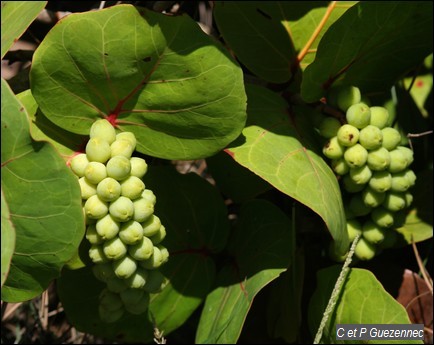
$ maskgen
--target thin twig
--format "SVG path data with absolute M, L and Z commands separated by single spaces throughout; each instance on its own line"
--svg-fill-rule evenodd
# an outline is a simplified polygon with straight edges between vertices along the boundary
M 99 10 L 103 9 L 105 7 L 106 1 L 101 1 L 100 3 Z
M 14 313 L 16 310 L 17 309 L 22 305 L 22 302 L 15 304 L 8 310 L 7 309 L 3 316 L 2 320 L 4 320 L 8 319 L 10 315 Z M 10 306 L 10 303 L 9 304 Z
M 323 28 L 326 22 L 329 18 L 336 5 L 337 1 L 332 1 L 329 5 L 321 21 L 318 25 L 306 44 L 300 52 L 297 57 L 297 61 L 300 63 L 308 52 L 308 51 L 313 43 L 317 38 L 319 34 Z
M 412 245 L 413 249 L 416 259 L 417 262 L 422 275 L 431 293 L 432 295 L 433 293 L 433 284 L 432 279 L 430 279 L 429 275 L 424 266 L 421 259 L 415 242 L 412 239 Z

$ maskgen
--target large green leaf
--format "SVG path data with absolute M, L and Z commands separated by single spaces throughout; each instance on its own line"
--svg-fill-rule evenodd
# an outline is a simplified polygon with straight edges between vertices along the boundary
M 30 132 L 33 139 L 47 141 L 51 143 L 65 159 L 69 158 L 76 152 L 80 151 L 84 152 L 85 145 L 88 139 L 88 136 L 80 135 L 69 132 L 51 122 L 40 110 L 30 90 L 26 90 L 17 95 L 18 100 L 19 99 L 26 109 L 30 120 Z
M 220 150 L 239 135 L 245 123 L 246 96 L 244 91 L 242 73 L 240 68 L 221 45 L 203 32 L 189 16 L 168 16 L 128 5 L 118 5 L 99 11 L 69 15 L 60 21 L 48 34 L 35 52 L 31 72 L 31 90 L 42 111 L 50 121 L 67 130 L 79 134 L 87 134 L 91 125 L 97 118 L 108 117 L 120 130 L 133 132 L 138 139 L 137 150 L 148 155 L 171 159 L 187 159 L 209 156 Z
M 234 52 L 239 60 L 258 76 L 270 82 L 281 83 L 288 81 L 300 65 L 303 69 L 313 61 L 318 43 L 324 33 L 332 23 L 344 13 L 354 2 L 331 2 L 328 8 L 328 1 L 311 1 L 307 2 L 295 1 L 288 2 L 278 1 L 250 1 L 246 2 L 234 1 L 221 1 L 216 3 L 214 11 L 215 19 L 222 36 Z
M 312 138 L 313 132 L 312 124 L 308 120 L 311 109 L 303 106 L 295 106 L 289 111 L 284 100 L 276 94 L 262 87 L 248 85 L 246 89 L 248 96 L 248 122 L 240 137 L 226 150 L 237 162 L 246 167 L 281 191 L 302 203 L 321 216 L 335 241 L 338 252 L 346 253 L 349 244 L 341 194 L 336 177 L 330 168 L 317 152 Z
M 2 167 L 1 182 L 5 200 L 10 212 L 10 219 L 16 229 L 16 244 L 8 277 L 2 288 L 2 299 L 11 302 L 17 302 L 33 298 L 45 290 L 51 281 L 58 276 L 63 265 L 73 256 L 84 234 L 84 224 L 79 184 L 76 178 L 62 159 L 48 143 L 33 141 L 29 133 L 29 124 L 25 109 L 19 102 L 6 82 L 2 80 L 1 125 L 1 153 Z
M 10 213 L 2 191 L 1 192 L 1 286 L 3 286 L 9 272 L 12 257 L 15 247 L 15 242 L 16 238 L 15 233 L 15 229 L 10 219 Z
M 326 325 L 321 339 L 321 343 L 329 344 L 346 343 L 356 343 L 356 342 L 336 340 L 336 324 L 409 324 L 411 323 L 404 307 L 400 304 L 385 290 L 381 284 L 370 271 L 362 269 L 352 268 L 347 275 L 346 280 L 340 293 L 337 304 Z M 333 266 L 320 270 L 317 274 L 317 288 L 310 301 L 308 315 L 310 329 L 313 337 L 315 335 L 337 279 L 341 270 L 341 266 Z M 402 341 L 391 341 L 381 340 L 381 343 L 402 343 Z M 422 343 L 419 341 L 408 341 L 408 343 Z M 365 341 L 368 343 L 377 343 L 374 341 Z
M 271 185 L 249 170 L 239 164 L 223 151 L 206 159 L 208 172 L 210 172 L 220 191 L 227 197 L 238 203 L 251 199 L 260 194 L 272 189 Z
M 166 227 L 167 235 L 162 244 L 168 248 L 170 255 L 168 263 L 163 266 L 161 270 L 169 282 L 162 292 L 151 296 L 149 312 L 139 316 L 127 315 L 114 324 L 103 324 L 98 315 L 98 296 L 104 286 L 93 277 L 89 267 L 73 271 L 65 270 L 58 282 L 58 290 L 68 318 L 77 329 L 110 339 L 128 342 L 148 342 L 152 340 L 153 333 L 152 322 L 166 335 L 182 325 L 201 304 L 211 289 L 215 279 L 215 265 L 211 258 L 212 254 L 220 251 L 226 245 L 229 229 L 226 209 L 223 201 L 216 189 L 196 174 L 181 175 L 169 166 L 158 167 L 152 166 L 144 178 L 147 188 L 153 190 L 157 198 L 155 213 Z
M 48 1 L 1 1 L 1 24 L 2 28 L 1 33 L 1 60 L 11 47 L 21 36 L 45 6 Z
M 336 81 L 350 85 L 357 85 L 364 93 L 371 92 L 383 92 L 388 89 L 410 69 L 422 62 L 424 58 L 432 52 L 433 46 L 433 31 L 432 2 L 360 2 L 352 7 L 337 20 L 324 35 L 319 45 L 315 60 L 305 71 L 303 78 L 301 91 L 303 99 L 309 102 L 319 100 L 325 93 L 327 88 Z
M 228 252 L 232 259 L 230 263 L 224 266 L 218 275 L 217 286 L 207 297 L 202 313 L 196 335 L 196 343 L 227 344 L 236 343 L 242 329 L 246 316 L 257 293 L 265 286 L 287 269 L 293 254 L 293 246 L 290 221 L 277 207 L 265 200 L 253 200 L 243 204 L 239 216 L 238 223 L 229 242 Z

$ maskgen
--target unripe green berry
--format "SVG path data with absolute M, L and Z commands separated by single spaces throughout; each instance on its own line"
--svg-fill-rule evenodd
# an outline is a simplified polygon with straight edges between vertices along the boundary
M 103 244 L 103 250 L 106 257 L 110 260 L 118 260 L 126 256 L 127 250 L 127 246 L 123 243 L 119 237 L 116 237 L 110 240 L 109 240 Z
M 151 215 L 146 221 L 142 223 L 143 229 L 143 235 L 149 237 L 155 235 L 159 230 L 161 226 L 161 222 L 159 218 L 155 215 Z
M 361 234 L 362 230 L 362 226 L 359 221 L 355 219 L 350 219 L 352 220 L 347 220 L 347 230 L 350 242 L 351 242 L 355 239 L 357 235 Z
M 129 256 L 127 255 L 120 259 L 113 262 L 113 266 L 114 272 L 117 277 L 121 279 L 126 279 L 133 275 L 137 268 L 137 264 L 135 260 Z
M 382 204 L 385 198 L 385 194 L 374 190 L 369 187 L 368 187 L 363 190 L 362 194 L 362 198 L 365 204 L 366 205 L 373 208 L 377 207 Z
M 113 156 L 107 163 L 106 170 L 107 168 L 107 175 L 119 181 L 120 181 L 126 178 L 130 175 L 131 167 L 130 160 L 127 158 L 123 156 Z
M 381 243 L 384 239 L 385 238 L 384 229 L 378 226 L 377 224 L 370 220 L 368 220 L 363 224 L 362 231 L 362 235 L 365 239 L 371 243 L 376 244 Z
M 147 269 L 151 270 L 159 268 L 163 263 L 164 261 L 164 257 L 160 250 L 157 246 L 153 246 L 153 254 L 148 259 L 141 261 L 139 261 L 139 265 L 144 268 Z
M 344 158 L 339 158 L 341 159 L 333 160 L 332 159 L 331 166 L 332 168 L 335 173 L 342 176 L 348 173 L 350 168 L 349 167 Z
M 92 266 L 92 271 L 95 277 L 99 280 L 105 283 L 110 279 L 114 277 L 115 277 L 115 275 L 113 271 L 112 265 L 109 261 L 104 263 L 95 265 Z
M 362 237 L 363 238 L 360 238 L 355 248 L 355 253 L 354 251 L 355 256 L 361 260 L 371 260 L 375 255 L 375 246 L 373 245 Z
M 120 196 L 121 192 L 121 187 L 120 183 L 116 180 L 110 177 L 107 177 L 98 183 L 96 191 L 101 200 L 103 200 L 107 202 L 111 202 L 115 200 Z
M 359 144 L 355 144 L 355 145 L 350 147 L 345 150 L 344 157 L 345 160 L 350 167 L 351 168 L 361 167 L 365 165 L 368 157 L 368 153 L 366 149 L 361 145 Z
M 414 155 L 413 151 L 409 148 L 404 146 L 398 146 L 396 149 L 402 153 L 404 157 L 407 162 L 407 168 L 414 160 Z
M 143 297 L 144 296 L 148 294 L 144 291 L 145 290 L 140 289 L 129 288 L 119 294 L 122 302 L 124 306 L 127 305 L 133 305 L 139 303 Z
M 141 223 L 148 219 L 154 212 L 154 203 L 148 199 L 146 199 L 142 197 L 140 197 L 140 198 L 133 201 L 134 210 L 133 219 L 134 220 Z
M 148 200 L 153 203 L 154 206 L 156 203 L 156 197 L 152 191 L 153 190 L 145 189 L 142 194 L 142 198 L 144 198 Z
M 113 311 L 124 308 L 123 307 L 123 303 L 119 294 L 110 291 L 106 288 L 105 287 L 100 294 L 99 298 L 100 306 L 104 307 L 104 310 L 112 312 Z
M 155 293 L 160 292 L 164 282 L 164 277 L 162 273 L 158 270 L 152 270 L 148 271 L 148 276 L 146 282 L 146 283 L 143 289 L 147 292 L 151 293 Z
M 130 245 L 138 243 L 143 237 L 143 229 L 142 225 L 138 222 L 133 220 L 131 220 L 124 223 L 122 223 L 121 228 L 119 234 L 120 239 L 126 244 Z
M 404 195 L 406 203 L 406 207 L 408 207 L 412 204 L 413 200 L 413 196 L 410 192 L 406 192 Z
M 405 171 L 405 175 L 406 179 L 410 182 L 410 186 L 414 186 L 417 178 L 415 174 L 412 170 L 409 169 Z
M 374 190 L 378 192 L 383 193 L 390 189 L 391 188 L 392 178 L 391 174 L 387 171 L 375 171 L 369 181 L 369 186 Z
M 115 220 L 110 214 L 107 214 L 107 215 L 100 219 L 96 222 L 96 230 L 98 234 L 101 238 L 105 240 L 109 240 L 116 237 L 119 232 L 120 228 L 120 223 Z
M 367 206 L 364 202 L 362 198 L 361 194 L 356 194 L 350 199 L 349 208 L 353 213 L 356 217 L 364 216 L 368 214 L 372 211 L 372 207 Z
M 403 209 L 407 206 L 407 202 L 404 193 L 390 192 L 390 191 L 386 193 L 386 195 L 385 199 L 382 206 L 389 210 L 395 212 Z
M 75 175 L 79 177 L 83 177 L 85 169 L 89 161 L 87 158 L 86 154 L 82 153 L 80 153 L 72 158 L 70 165 L 71 170 L 73 171 Z
M 407 177 L 407 170 L 404 171 L 392 174 L 392 180 L 391 191 L 398 192 L 404 192 L 408 190 L 412 185 L 410 180 Z
M 164 263 L 168 261 L 169 256 L 169 252 L 167 248 L 161 245 L 157 245 L 157 246 L 159 249 L 161 253 L 162 257 L 162 263 Z
M 362 129 L 367 126 L 368 126 L 370 122 L 371 114 L 369 106 L 363 103 L 358 103 L 351 105 L 346 112 L 346 117 L 348 124 L 349 124 L 357 128 Z
M 110 146 L 107 141 L 99 137 L 94 137 L 89 140 L 86 146 L 86 151 L 87 157 L 89 161 L 90 162 L 94 161 L 95 162 L 106 163 L 108 159 L 109 159 L 111 155 L 111 151 Z
M 129 176 L 121 182 L 121 195 L 128 198 L 132 200 L 139 198 L 145 189 L 145 185 L 141 179 L 135 176 Z
M 323 148 L 323 153 L 327 158 L 334 159 L 338 159 L 342 157 L 344 152 L 344 147 L 338 142 L 337 137 L 334 137 L 329 139 L 326 143 Z
M 389 151 L 393 150 L 398 146 L 401 141 L 401 136 L 399 132 L 395 129 L 391 127 L 387 127 L 382 129 L 383 139 L 382 146 Z
M 145 260 L 150 258 L 153 253 L 153 247 L 154 247 L 152 242 L 149 238 L 145 237 L 143 237 L 139 242 L 135 244 L 128 247 L 128 252 L 131 257 L 137 260 Z
M 134 274 L 129 277 L 126 282 L 127 282 L 129 288 L 136 289 L 141 289 L 145 286 L 148 276 L 148 271 L 141 267 L 138 267 Z
M 89 162 L 89 163 L 86 167 L 85 172 L 85 176 L 87 180 L 96 185 L 101 181 L 107 177 L 107 173 L 105 165 L 99 162 Z
M 103 248 L 101 245 L 97 245 L 93 244 L 90 248 L 88 253 L 91 260 L 95 263 L 104 263 L 108 261 L 105 255 L 104 256 Z
M 354 145 L 358 142 L 360 133 L 359 129 L 349 124 L 344 124 L 344 125 L 340 127 L 337 133 L 337 137 L 340 144 L 343 146 L 349 147 Z
M 80 177 L 78 181 L 79 181 L 80 188 L 81 192 L 81 196 L 83 200 L 87 200 L 88 199 L 92 196 L 97 194 L 97 186 L 89 181 L 84 177 Z
M 351 105 L 355 104 L 360 103 L 361 99 L 361 94 L 360 90 L 356 87 L 352 86 L 338 86 L 330 89 L 327 98 L 327 103 L 337 107 L 345 112 Z
M 96 228 L 96 224 L 91 224 L 87 226 L 85 238 L 92 244 L 102 244 L 104 241 L 104 239 L 97 233 Z
M 318 129 L 321 136 L 328 139 L 333 137 L 336 136 L 338 131 L 341 126 L 341 123 L 335 118 L 331 117 L 327 117 L 325 118 L 324 118 L 320 125 Z
M 115 293 L 119 293 L 127 289 L 128 287 L 126 280 L 118 278 L 118 277 L 114 275 L 114 277 L 110 279 L 106 282 L 108 290 Z M 113 271 L 112 265 L 111 268 Z
M 372 125 L 378 127 L 379 129 L 383 129 L 387 124 L 389 120 L 389 114 L 387 109 L 383 107 L 379 106 L 372 106 L 374 107 L 370 107 L 371 112 L 371 116 L 370 125 Z
M 359 141 L 359 143 L 368 150 L 372 150 L 381 147 L 382 143 L 383 137 L 381 130 L 377 127 L 372 125 L 369 125 L 360 130 Z
M 116 137 L 116 132 L 113 126 L 110 122 L 105 119 L 97 119 L 92 125 L 90 129 L 90 138 L 98 137 L 106 141 L 110 144 L 115 141 Z
M 117 139 L 112 143 L 110 147 L 111 149 L 111 157 L 118 156 L 123 156 L 127 158 L 128 159 L 130 159 L 135 148 L 132 144 L 130 140 L 121 139 Z
M 346 191 L 350 193 L 357 193 L 361 191 L 365 188 L 365 185 L 363 184 L 358 184 L 352 180 L 351 176 L 348 174 L 343 177 L 343 186 Z
M 144 178 L 142 177 L 146 174 L 148 167 L 148 166 L 145 160 L 141 158 L 137 157 L 132 157 L 130 160 L 131 166 L 131 170 L 130 174 L 139 178 Z
M 125 309 L 130 313 L 135 315 L 139 315 L 144 313 L 148 309 L 150 300 L 150 297 L 148 293 L 144 293 L 142 297 L 138 302 L 134 303 L 125 303 Z M 140 291 L 144 291 L 142 290 L 137 290 Z M 132 290 L 136 290 L 138 289 L 134 289 Z
M 367 184 L 372 176 L 372 173 L 368 166 L 364 165 L 365 166 L 355 168 L 351 168 L 349 174 L 352 180 L 357 184 Z
M 135 150 L 137 141 L 135 136 L 134 133 L 130 132 L 121 132 L 116 135 L 116 140 L 125 140 L 130 141 L 131 144 L 133 148 L 133 152 Z
M 97 195 L 93 195 L 86 200 L 84 207 L 85 212 L 87 217 L 94 219 L 99 219 L 105 216 L 108 212 L 108 207 L 107 203 L 100 199 Z
M 381 171 L 385 170 L 390 166 L 391 158 L 389 151 L 384 148 L 385 147 L 381 147 L 376 149 L 369 152 L 368 154 L 367 163 L 370 169 L 374 171 Z
M 402 171 L 406 169 L 408 166 L 408 162 L 402 151 L 396 149 L 389 152 L 390 156 L 390 163 L 388 168 L 389 172 L 393 173 L 397 173 Z
M 123 308 L 118 309 L 113 311 L 105 309 L 105 307 L 100 305 L 98 307 L 98 312 L 100 317 L 103 322 L 108 323 L 113 323 L 117 321 L 122 317 L 125 312 L 125 309 Z
M 378 207 L 373 210 L 371 214 L 371 218 L 378 226 L 382 227 L 387 228 L 391 227 L 394 223 L 394 212 L 388 210 L 383 207 Z
M 159 230 L 157 233 L 150 237 L 148 238 L 151 240 L 154 245 L 156 245 L 163 241 L 166 236 L 166 230 L 164 226 L 162 225 L 161 225 Z
M 134 211 L 134 207 L 133 203 L 129 198 L 122 196 L 120 196 L 120 197 L 110 204 L 109 209 L 110 214 L 114 217 L 113 218 L 121 222 L 125 222 L 129 220 L 133 217 Z

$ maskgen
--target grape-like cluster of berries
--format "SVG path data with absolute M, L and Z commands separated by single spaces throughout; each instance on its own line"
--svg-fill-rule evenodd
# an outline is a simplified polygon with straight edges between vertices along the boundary
M 374 257 L 377 245 L 384 241 L 387 236 L 393 239 L 392 229 L 401 225 L 403 213 L 401 211 L 410 206 L 412 202 L 412 195 L 408 190 L 415 184 L 416 176 L 409 167 L 413 160 L 413 151 L 408 147 L 401 145 L 401 135 L 397 130 L 389 126 L 389 113 L 384 107 L 367 105 L 358 88 L 354 87 L 340 87 L 331 89 L 327 99 L 327 103 L 345 112 L 347 123 L 343 124 L 336 118 L 328 117 L 321 122 L 318 129 L 320 134 L 327 139 L 323 149 L 323 154 L 331 160 L 331 166 L 335 173 L 340 176 L 341 187 L 349 197 L 346 207 L 347 227 L 351 242 L 358 233 L 362 235 L 355 249 L 355 254 L 359 259 L 368 260 Z
M 79 180 L 86 223 L 86 238 L 90 243 L 89 257 L 95 264 L 92 268 L 94 275 L 107 285 L 100 295 L 99 313 L 102 320 L 106 322 L 115 322 L 127 311 L 133 314 L 141 314 L 147 310 L 151 293 L 160 292 L 166 280 L 158 268 L 168 260 L 169 252 L 161 243 L 166 235 L 165 227 L 154 213 L 156 198 L 153 192 L 145 187 L 142 177 L 146 174 L 148 166 L 144 159 L 132 156 L 136 146 L 136 139 L 133 133 L 129 132 L 116 133 L 114 128 L 105 118 L 95 121 L 90 130 L 90 138 L 86 146 L 86 153 L 77 154 L 71 161 L 70 167 Z

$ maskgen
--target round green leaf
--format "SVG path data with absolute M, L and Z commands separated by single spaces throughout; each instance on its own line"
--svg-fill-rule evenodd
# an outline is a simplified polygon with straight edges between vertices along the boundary
M 2 189 L 10 214 L 10 220 L 16 229 L 16 244 L 8 277 L 2 288 L 2 299 L 9 302 L 17 302 L 31 299 L 45 290 L 53 279 L 59 276 L 61 268 L 75 253 L 84 234 L 84 223 L 81 202 L 80 189 L 76 178 L 52 146 L 47 143 L 33 141 L 29 133 L 29 122 L 24 108 L 18 101 L 6 82 L 2 79 L 1 131 Z
M 137 139 L 137 150 L 148 155 L 171 159 L 187 159 L 210 156 L 220 150 L 238 136 L 245 123 L 246 96 L 244 91 L 242 72 L 240 68 L 221 45 L 202 32 L 197 23 L 187 16 L 172 17 L 128 5 L 112 6 L 100 11 L 72 14 L 61 20 L 48 34 L 35 52 L 31 72 L 31 90 L 42 111 L 50 121 L 67 130 L 79 134 L 87 134 L 91 125 L 97 118 L 107 117 L 116 124 L 119 130 L 133 132 Z

